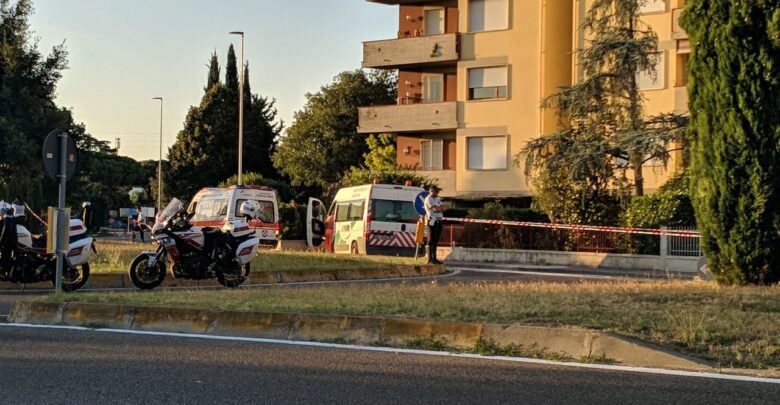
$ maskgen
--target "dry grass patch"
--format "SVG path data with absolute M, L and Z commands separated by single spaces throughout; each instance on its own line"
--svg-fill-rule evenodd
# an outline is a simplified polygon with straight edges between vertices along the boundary
M 724 367 L 761 368 L 780 369 L 780 287 L 721 287 L 715 284 L 675 281 L 654 283 L 642 282 L 587 282 L 571 284 L 539 283 L 477 284 L 370 285 L 348 286 L 331 285 L 308 288 L 287 288 L 205 291 L 191 291 L 139 293 L 83 294 L 49 297 L 44 299 L 59 301 L 105 302 L 231 310 L 407 317 L 412 318 L 562 326 L 578 326 L 613 332 L 621 335 L 675 347 L 681 351 L 714 361 Z
M 318 270 L 358 270 L 397 267 L 424 263 L 420 260 L 416 261 L 412 258 L 385 256 L 355 256 L 328 254 L 313 252 L 283 252 L 268 250 L 261 250 L 251 263 L 252 271 L 295 271 Z M 132 261 L 137 255 L 146 250 L 154 250 L 156 245 L 149 243 L 144 244 L 138 243 L 110 241 L 97 241 L 98 254 L 93 256 L 90 262 L 92 273 L 122 273 L 127 272 Z

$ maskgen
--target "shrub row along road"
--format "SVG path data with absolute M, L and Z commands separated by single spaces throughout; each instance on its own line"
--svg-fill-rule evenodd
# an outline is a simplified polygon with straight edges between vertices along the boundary
M 143 336 L 90 331 L 39 329 L 0 326 L 0 391 L 4 403 L 263 403 L 535 403 L 575 403 L 579 404 L 640 403 L 774 404 L 780 394 L 780 386 L 773 384 L 583 369 L 403 353 L 389 353 L 162 336 Z

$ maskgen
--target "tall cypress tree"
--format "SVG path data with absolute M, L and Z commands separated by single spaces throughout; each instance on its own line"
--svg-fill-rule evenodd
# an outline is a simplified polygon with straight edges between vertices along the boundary
M 721 282 L 732 284 L 770 284 L 780 281 L 780 73 L 780 13 L 776 0 L 735 1 L 731 0 L 688 0 L 682 22 L 694 45 L 689 64 L 689 82 L 691 121 L 692 195 L 698 226 L 702 234 L 702 246 L 711 269 Z
M 206 86 L 203 91 L 207 91 L 213 87 L 213 86 L 221 83 L 220 78 L 221 71 L 217 54 L 214 52 L 211 57 L 209 65 L 209 72 Z
M 225 84 L 228 90 L 237 94 L 239 85 L 238 71 L 236 57 L 232 43 L 229 47 L 227 56 Z
M 236 173 L 237 164 L 238 100 L 238 80 L 236 59 L 231 45 L 228 53 L 224 83 L 218 82 L 206 90 L 199 105 L 191 107 L 182 130 L 178 134 L 176 143 L 169 149 L 169 158 L 171 165 L 168 183 L 173 194 L 185 199 L 189 198 L 199 189 L 206 186 L 215 186 Z M 276 178 L 277 174 L 271 163 L 270 155 L 274 152 L 279 133 L 281 129 L 281 123 L 276 123 L 276 110 L 272 101 L 268 102 L 267 98 L 252 94 L 248 80 L 245 80 L 244 101 L 244 172 L 255 171 L 269 179 Z M 206 83 L 214 83 L 215 66 L 220 66 L 214 55 L 212 56 Z M 248 78 L 248 67 L 245 67 L 245 78 Z

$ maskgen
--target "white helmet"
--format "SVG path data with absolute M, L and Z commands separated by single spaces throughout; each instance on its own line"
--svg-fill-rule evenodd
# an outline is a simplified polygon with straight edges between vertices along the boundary
M 252 200 L 248 200 L 241 203 L 239 210 L 239 214 L 242 216 L 248 217 L 252 219 L 256 218 L 261 208 L 260 204 L 256 201 Z

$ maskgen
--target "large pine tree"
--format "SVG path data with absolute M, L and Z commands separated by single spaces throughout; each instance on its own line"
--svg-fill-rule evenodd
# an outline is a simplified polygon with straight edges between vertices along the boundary
M 516 164 L 525 164 L 525 170 L 536 190 L 538 205 L 555 221 L 579 223 L 608 223 L 617 221 L 616 200 L 626 198 L 632 193 L 640 196 L 644 194 L 644 165 L 655 158 L 667 162 L 674 143 L 682 138 L 686 118 L 673 114 L 646 117 L 643 97 L 637 78 L 643 73 L 654 77 L 658 43 L 657 36 L 649 26 L 641 21 L 640 9 L 646 0 L 594 0 L 585 16 L 583 31 L 587 44 L 576 52 L 580 73 L 578 82 L 566 87 L 542 102 L 543 108 L 555 108 L 562 122 L 558 132 L 544 135 L 529 142 L 517 157 Z
M 199 105 L 191 107 L 182 130 L 178 134 L 176 143 L 168 150 L 171 168 L 166 181 L 172 195 L 182 199 L 190 199 L 199 188 L 217 185 L 236 173 L 238 144 L 238 99 L 239 89 L 238 66 L 232 44 L 228 51 L 225 67 L 225 83 L 219 80 L 219 61 L 215 54 L 211 57 L 205 92 Z M 277 174 L 271 163 L 271 156 L 274 152 L 282 123 L 277 123 L 274 102 L 251 92 L 248 67 L 245 67 L 244 108 L 244 170 L 257 172 L 268 178 L 276 178 Z
M 694 45 L 690 60 L 690 96 L 692 152 L 691 191 L 699 229 L 702 233 L 702 246 L 711 269 L 721 282 L 737 284 L 770 284 L 780 281 L 780 11 L 776 0 L 735 1 L 731 0 L 688 0 L 682 23 Z

